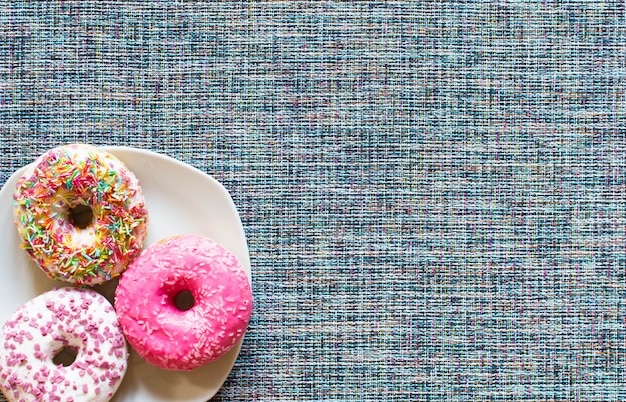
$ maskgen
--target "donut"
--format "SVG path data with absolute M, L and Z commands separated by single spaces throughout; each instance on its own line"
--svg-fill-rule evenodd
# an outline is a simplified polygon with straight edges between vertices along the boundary
M 39 157 L 18 180 L 14 196 L 14 208 L 15 224 L 22 239 L 22 246 L 49 278 L 68 282 L 80 286 L 101 283 L 119 275 L 131 260 L 141 252 L 147 229 L 148 215 L 139 181 L 131 171 L 118 159 L 109 153 L 88 145 L 72 144 L 51 149 Z
M 219 358 L 234 346 L 244 335 L 251 317 L 252 305 L 252 295 L 249 280 L 242 266 L 233 254 L 211 239 L 195 235 L 185 235 L 165 239 L 147 248 L 133 261 L 122 275 L 115 293 L 115 307 L 122 330 L 128 342 L 142 358 L 152 365 L 168 370 L 189 371 Z
M 118 388 L 126 372 L 128 351 L 112 305 L 102 295 L 91 289 L 67 287 L 48 291 L 20 306 L 3 326 L 0 335 L 0 387 L 0 391 L 11 401 L 109 401 Z M 59 363 L 55 361 L 61 351 L 74 359 L 64 359 Z M 75 351 L 75 359 L 69 351 Z

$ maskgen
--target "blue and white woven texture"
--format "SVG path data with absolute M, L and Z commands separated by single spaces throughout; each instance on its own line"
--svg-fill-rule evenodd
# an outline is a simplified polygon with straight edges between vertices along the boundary
M 0 5 L 0 186 L 14 171 L 51 147 L 70 142 L 133 146 L 164 153 L 213 175 L 228 188 L 240 213 L 248 239 L 253 269 L 254 315 L 238 361 L 215 401 L 626 401 L 626 21 L 623 1 L 543 1 L 292 2 L 5 2 Z

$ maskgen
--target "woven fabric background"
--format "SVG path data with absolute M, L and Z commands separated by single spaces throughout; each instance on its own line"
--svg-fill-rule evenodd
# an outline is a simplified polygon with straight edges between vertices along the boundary
M 626 401 L 626 144 L 625 85 L 626 21 L 623 1 L 542 1 L 306 2 L 5 2 L 0 5 L 0 181 L 50 147 L 69 142 L 133 146 L 161 152 L 197 167 L 221 181 L 232 194 L 246 230 L 252 260 L 255 311 L 240 357 L 215 401 Z

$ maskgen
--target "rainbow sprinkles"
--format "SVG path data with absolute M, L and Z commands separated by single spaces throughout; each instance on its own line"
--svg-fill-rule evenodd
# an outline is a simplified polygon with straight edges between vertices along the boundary
M 19 179 L 14 197 L 15 223 L 22 238 L 22 247 L 51 279 L 58 279 L 78 285 L 92 285 L 106 281 L 120 274 L 129 262 L 141 252 L 147 229 L 148 213 L 138 180 L 124 164 L 112 155 L 91 146 L 75 144 L 52 149 L 37 159 L 29 170 Z M 80 227 L 72 220 L 72 210 L 82 206 L 90 210 L 92 217 L 85 227 Z

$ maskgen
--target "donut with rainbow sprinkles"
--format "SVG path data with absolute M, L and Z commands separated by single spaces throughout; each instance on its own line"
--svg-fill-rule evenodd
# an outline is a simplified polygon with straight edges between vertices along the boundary
M 148 213 L 139 181 L 131 171 L 115 156 L 90 145 L 71 144 L 49 150 L 32 163 L 18 181 L 14 195 L 14 212 L 15 224 L 22 240 L 22 247 L 50 279 L 63 281 L 80 286 L 92 286 L 118 276 L 141 251 L 147 233 Z

